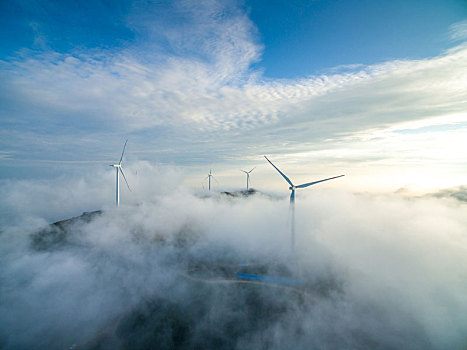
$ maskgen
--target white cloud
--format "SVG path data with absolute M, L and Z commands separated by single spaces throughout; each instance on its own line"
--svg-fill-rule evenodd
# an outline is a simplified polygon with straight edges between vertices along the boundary
M 467 20 L 465 20 L 453 24 L 450 28 L 450 39 L 454 41 L 463 41 L 467 40 Z
M 338 121 L 344 130 L 425 118 L 447 112 L 452 113 L 460 111 L 464 106 L 467 50 L 463 49 L 430 59 L 415 61 L 396 61 L 369 67 L 352 73 L 327 75 L 291 81 L 269 81 L 248 70 L 249 65 L 257 58 L 260 48 L 253 43 L 246 33 L 238 38 L 234 38 L 230 48 L 226 49 L 222 44 L 232 39 L 229 31 L 232 24 L 226 23 L 227 31 L 208 48 L 211 59 L 201 60 L 191 58 L 171 57 L 155 64 L 139 61 L 130 50 L 118 53 L 104 52 L 97 54 L 66 54 L 50 53 L 3 64 L 5 77 L 2 91 L 9 91 L 9 96 L 16 101 L 27 100 L 26 108 L 33 108 L 53 117 L 40 116 L 42 122 L 48 118 L 83 118 L 83 125 L 97 119 L 101 123 L 116 122 L 120 128 L 129 127 L 134 130 L 162 125 L 193 128 L 197 130 L 239 130 L 286 123 L 298 125 L 311 122 L 321 124 L 331 120 Z M 235 27 L 245 27 L 246 19 L 242 18 L 235 22 Z M 337 131 L 324 128 L 323 134 Z M 223 29 L 224 22 L 215 24 Z

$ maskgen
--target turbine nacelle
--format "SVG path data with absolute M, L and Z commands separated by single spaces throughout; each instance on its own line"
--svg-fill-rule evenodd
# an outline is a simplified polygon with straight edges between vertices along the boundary
M 293 190 L 292 191 L 296 189 L 296 186 L 291 186 L 290 185 L 289 190 Z

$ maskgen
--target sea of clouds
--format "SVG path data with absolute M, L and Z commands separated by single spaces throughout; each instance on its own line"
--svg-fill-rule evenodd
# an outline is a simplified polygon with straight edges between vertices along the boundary
M 451 197 L 435 196 L 416 197 L 345 192 L 317 187 L 298 192 L 296 200 L 297 245 L 294 260 L 290 256 L 290 223 L 288 198 L 259 193 L 252 196 L 235 198 L 220 194 L 194 193 L 180 185 L 183 176 L 175 170 L 139 163 L 137 172 L 125 171 L 133 192 L 128 192 L 122 181 L 120 209 L 114 206 L 114 172 L 110 170 L 51 180 L 3 181 L 0 185 L 1 204 L 0 259 L 0 349 L 145 349 L 221 348 L 314 349 L 336 348 L 359 349 L 463 349 L 467 344 L 467 203 Z M 271 266 L 286 266 L 292 277 L 305 282 L 305 289 L 242 284 L 226 281 L 219 267 L 259 263 Z M 71 224 L 65 238 L 55 244 L 36 245 L 39 232 L 51 223 L 102 208 L 103 214 Z M 322 285 L 321 292 L 317 292 L 316 285 Z

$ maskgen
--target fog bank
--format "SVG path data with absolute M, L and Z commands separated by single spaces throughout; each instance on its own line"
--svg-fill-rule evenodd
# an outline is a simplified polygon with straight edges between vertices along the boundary
M 208 196 L 196 195 L 178 185 L 181 175 L 168 169 L 161 170 L 144 164 L 137 173 L 128 171 L 127 176 L 134 192 L 122 190 L 122 206 L 117 210 L 113 204 L 112 172 L 49 182 L 2 182 L 0 190 L 4 200 L 0 207 L 2 215 L 0 241 L 0 348 L 5 349 L 62 349 L 71 347 L 83 349 L 140 349 L 155 347 L 163 349 L 206 348 L 241 349 L 245 348 L 296 349 L 348 348 L 461 349 L 467 345 L 467 204 L 453 198 L 435 197 L 409 198 L 393 195 L 354 194 L 317 187 L 297 194 L 296 202 L 297 246 L 295 259 L 291 259 L 288 198 L 277 199 L 260 193 L 236 198 L 219 194 Z M 301 287 L 241 282 L 235 276 L 242 268 L 272 276 L 283 276 L 303 283 Z M 51 233 L 48 223 L 98 209 L 105 209 L 88 219 L 74 220 L 61 234 Z

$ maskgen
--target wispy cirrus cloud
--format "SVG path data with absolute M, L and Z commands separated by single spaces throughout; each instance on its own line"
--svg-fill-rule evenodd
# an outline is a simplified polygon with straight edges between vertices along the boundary
M 467 39 L 467 20 L 465 20 L 453 24 L 450 28 L 450 39 L 454 41 L 463 41 Z

